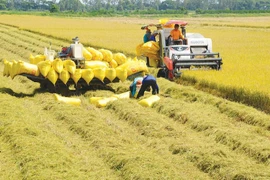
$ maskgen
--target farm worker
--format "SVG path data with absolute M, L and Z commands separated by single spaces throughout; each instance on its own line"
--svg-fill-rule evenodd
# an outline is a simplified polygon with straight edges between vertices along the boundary
M 157 30 L 155 31 L 151 34 L 150 41 L 155 41 L 156 43 L 156 36 L 158 35 L 158 31 Z
M 129 88 L 130 90 L 130 97 L 136 97 L 138 93 L 140 90 L 143 78 L 144 77 L 139 77 L 135 78 Z
M 143 42 L 145 43 L 149 41 L 150 39 L 151 34 L 151 30 L 149 29 L 147 29 L 145 34 L 143 38 Z
M 174 27 L 174 28 L 175 29 L 171 30 L 170 35 L 174 44 L 179 44 L 179 42 L 180 42 L 185 39 L 185 38 L 182 33 L 179 29 L 179 24 L 175 24 Z
M 151 87 L 152 89 L 152 95 L 159 94 L 159 88 L 156 81 L 156 78 L 151 75 L 147 75 L 143 77 L 138 77 L 134 79 L 133 83 L 130 86 L 130 96 L 138 99 L 139 98 L 142 96 L 144 96 L 144 92 L 149 88 Z
M 151 34 L 151 30 L 147 28 L 146 31 L 146 32 L 143 38 L 144 43 L 148 42 L 150 40 Z M 147 66 L 150 66 L 149 59 L 149 57 L 146 57 L 146 62 Z

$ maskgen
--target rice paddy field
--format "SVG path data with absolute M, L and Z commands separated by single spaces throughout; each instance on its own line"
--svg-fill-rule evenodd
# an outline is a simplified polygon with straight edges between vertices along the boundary
M 212 39 L 214 51 L 220 52 L 224 63 L 221 71 L 210 71 L 200 70 L 183 72 L 183 79 L 178 82 L 172 82 L 162 78 L 157 79 L 160 90 L 160 101 L 151 107 L 142 107 L 136 99 L 122 99 L 109 103 L 105 108 L 98 108 L 89 102 L 90 97 L 108 96 L 125 92 L 129 89 L 130 81 L 108 84 L 115 92 L 103 90 L 89 91 L 76 97 L 82 101 L 81 106 L 74 106 L 56 101 L 53 95 L 39 88 L 39 84 L 31 81 L 23 76 L 16 76 L 13 80 L 9 77 L 0 76 L 0 179 L 189 179 L 270 179 L 270 117 L 266 107 L 262 110 L 248 105 L 230 100 L 228 93 L 232 93 L 236 98 L 245 95 L 259 94 L 257 98 L 265 99 L 269 98 L 270 17 L 231 17 L 229 18 L 185 18 L 189 24 L 187 31 L 198 32 Z M 102 47 L 134 57 L 136 46 L 141 43 L 144 32 L 140 30 L 141 25 L 149 23 L 157 23 L 159 19 L 119 18 L 68 18 L 9 15 L 0 15 L 0 74 L 4 70 L 3 59 L 29 61 L 29 54 L 42 54 L 45 47 L 52 43 L 52 49 L 59 51 L 62 46 L 69 46 L 73 37 L 78 36 L 84 46 Z M 156 69 L 150 69 L 154 74 Z M 221 97 L 226 94 L 228 98 Z
M 222 71 L 188 71 L 183 74 L 181 81 L 185 81 L 185 83 L 194 85 L 194 81 L 197 88 L 206 90 L 211 93 L 213 89 L 218 92 L 219 96 L 242 103 L 247 104 L 270 113 L 269 83 L 269 66 L 270 48 L 269 41 L 270 19 L 268 15 L 264 17 L 243 17 L 191 18 L 184 18 L 188 23 L 187 32 L 198 32 L 213 40 L 213 52 L 219 52 L 223 60 Z M 140 28 L 143 24 L 158 23 L 158 18 L 147 19 L 118 17 L 104 18 L 67 18 L 30 16 L 20 15 L 22 16 L 1 15 L 0 23 L 16 26 L 20 29 L 65 40 L 69 43 L 73 37 L 78 36 L 84 45 L 99 48 L 107 48 L 113 51 L 122 52 L 133 57 L 136 56 L 136 46 L 141 43 L 144 32 Z M 55 44 L 53 47 L 58 51 L 64 44 Z M 45 42 L 45 45 L 50 42 Z

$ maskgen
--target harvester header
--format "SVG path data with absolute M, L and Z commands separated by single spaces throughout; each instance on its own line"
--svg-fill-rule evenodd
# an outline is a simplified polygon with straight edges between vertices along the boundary
M 140 60 L 136 58 L 128 58 L 122 53 L 113 53 L 109 50 L 105 49 L 96 49 L 92 47 L 85 47 L 79 42 L 79 38 L 77 37 L 72 39 L 73 43 L 67 47 L 63 47 L 60 53 L 56 54 L 54 50 L 45 48 L 44 54 L 39 54 L 35 56 L 31 54 L 29 58 L 29 62 L 12 60 L 12 61 L 4 60 L 4 76 L 9 76 L 13 79 L 18 75 L 25 76 L 32 81 L 40 83 L 40 87 L 49 91 L 49 92 L 61 94 L 66 96 L 82 93 L 88 90 L 103 89 L 111 89 L 107 86 L 109 83 L 122 82 L 128 79 L 132 79 L 140 74 L 142 76 L 146 73 L 148 73 L 148 68 L 144 60 Z

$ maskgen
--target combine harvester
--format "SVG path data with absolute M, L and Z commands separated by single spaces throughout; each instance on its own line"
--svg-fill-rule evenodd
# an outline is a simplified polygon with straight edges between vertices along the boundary
M 157 75 L 159 77 L 164 77 L 172 81 L 175 77 L 180 77 L 182 69 L 190 69 L 194 67 L 200 68 L 203 67 L 208 67 L 212 69 L 219 70 L 221 69 L 222 59 L 218 53 L 212 52 L 212 41 L 210 38 L 206 38 L 202 35 L 198 33 L 186 33 L 186 28 L 185 28 L 188 23 L 183 21 L 177 20 L 160 20 L 160 24 L 153 24 L 145 25 L 140 28 L 145 31 L 151 27 L 155 27 L 158 33 L 158 37 L 157 42 L 151 41 L 137 46 L 137 56 L 144 56 L 149 57 L 150 66 L 155 67 L 160 69 Z M 175 24 L 178 24 L 185 38 L 185 40 L 178 43 L 172 42 L 170 37 L 170 33 L 173 28 Z
M 30 55 L 30 63 L 22 61 L 10 61 L 4 60 L 4 69 L 3 76 L 11 76 L 12 80 L 17 75 L 25 76 L 32 81 L 40 83 L 40 87 L 52 93 L 57 93 L 65 96 L 69 96 L 73 94 L 78 94 L 88 91 L 86 90 L 104 89 L 113 90 L 108 85 L 109 83 L 122 82 L 129 78 L 130 80 L 139 75 L 143 76 L 146 73 L 148 73 L 148 69 L 144 60 L 133 59 L 129 59 L 122 53 L 113 53 L 109 50 L 103 49 L 98 50 L 91 47 L 85 48 L 79 41 L 78 37 L 72 39 L 73 43 L 68 47 L 63 47 L 61 52 L 56 55 L 55 51 L 45 48 L 44 55 L 35 55 L 37 56 Z

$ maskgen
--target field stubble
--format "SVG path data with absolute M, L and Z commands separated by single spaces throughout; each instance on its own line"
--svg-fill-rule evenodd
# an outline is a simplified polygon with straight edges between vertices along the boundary
M 201 82 L 206 82 L 212 84 L 216 84 L 218 88 L 215 90 L 223 89 L 222 97 L 237 101 L 248 104 L 265 111 L 270 112 L 269 106 L 270 102 L 269 98 L 265 99 L 264 97 L 269 97 L 269 79 L 270 73 L 269 69 L 270 45 L 268 42 L 270 38 L 270 17 L 233 17 L 199 18 L 188 18 L 182 19 L 189 23 L 187 27 L 187 32 L 198 32 L 213 40 L 213 52 L 219 52 L 223 60 L 222 71 L 187 71 L 183 73 L 183 80 L 190 83 L 195 77 L 199 87 Z M 141 43 L 144 32 L 140 28 L 143 24 L 158 23 L 158 19 L 117 17 L 107 18 L 64 18 L 50 17 L 7 15 L 2 15 L 0 18 L 0 23 L 15 25 L 23 29 L 36 32 L 47 35 L 70 42 L 73 37 L 78 36 L 84 45 L 99 48 L 106 48 L 114 51 L 121 52 L 134 57 L 136 53 L 135 50 L 137 45 Z M 238 95 L 230 96 L 231 90 L 226 91 L 226 89 L 232 89 L 244 91 L 247 95 L 252 97 L 252 101 L 239 96 L 235 99 L 232 99 Z M 65 46 L 65 44 L 52 45 L 58 52 L 61 46 Z M 34 47 L 31 49 L 25 48 L 38 52 Z M 44 46 L 50 42 L 42 42 Z M 215 87 L 212 85 L 209 91 Z M 257 98 L 255 94 L 261 94 Z M 16 42 L 11 39 L 9 41 Z M 23 20 L 28 18 L 28 21 Z
M 1 156 L 5 156 L 1 165 L 1 177 L 6 178 L 11 177 L 10 169 L 14 169 L 13 177 L 25 179 L 70 178 L 119 179 L 142 179 L 146 178 L 159 179 L 220 179 L 257 179 L 266 179 L 270 177 L 269 164 L 270 151 L 269 146 L 269 116 L 250 107 L 227 101 L 196 90 L 191 87 L 181 86 L 163 79 L 157 79 L 161 89 L 161 101 L 152 108 L 144 108 L 139 105 L 136 100 L 120 100 L 109 104 L 106 108 L 100 109 L 89 103 L 89 98 L 95 96 L 109 96 L 112 92 L 103 91 L 89 92 L 78 97 L 84 102 L 80 108 L 56 102 L 52 94 L 42 92 L 34 82 L 27 81 L 25 77 L 18 76 L 12 81 L 2 76 L 1 99 L 1 145 Z M 127 91 L 129 82 L 111 84 L 118 94 Z

